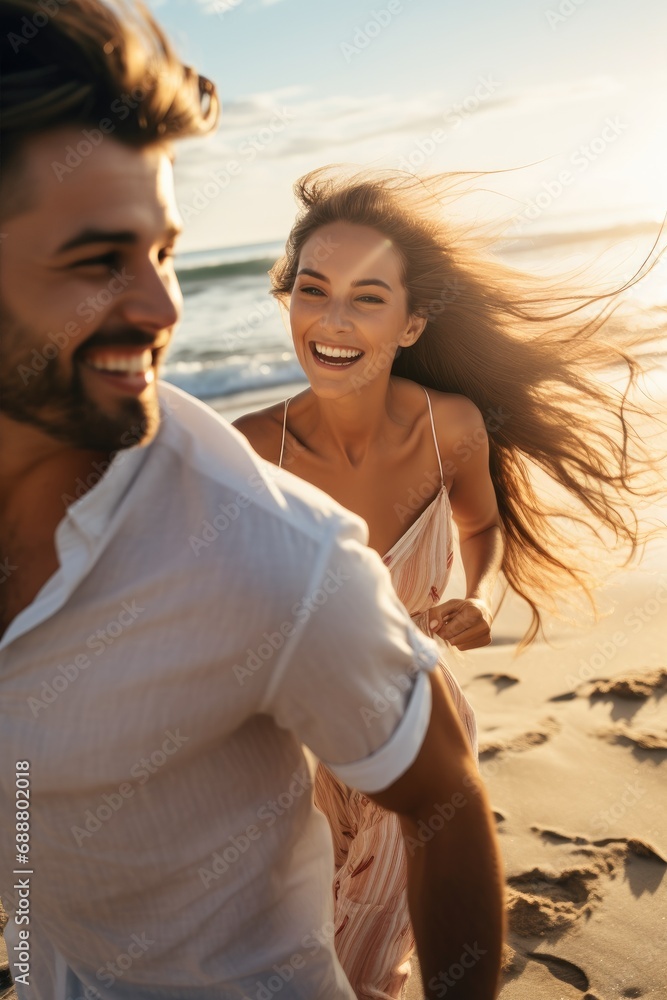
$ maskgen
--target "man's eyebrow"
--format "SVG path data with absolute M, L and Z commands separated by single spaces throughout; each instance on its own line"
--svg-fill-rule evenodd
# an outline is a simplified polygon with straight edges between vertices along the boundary
M 125 245 L 135 245 L 138 241 L 138 234 L 131 230 L 104 230 L 92 228 L 87 228 L 64 243 L 55 251 L 58 255 L 87 245 L 103 243 L 111 243 Z M 173 241 L 183 232 L 179 226 L 169 226 L 164 235 L 164 240 Z
M 391 286 L 379 278 L 370 278 L 353 282 L 351 287 L 362 287 L 372 285 L 377 285 L 385 288 L 391 292 L 392 290 Z M 304 274 L 310 276 L 327 283 L 330 283 L 328 278 L 324 275 L 314 270 L 307 268 L 301 268 L 297 274 L 297 276 Z

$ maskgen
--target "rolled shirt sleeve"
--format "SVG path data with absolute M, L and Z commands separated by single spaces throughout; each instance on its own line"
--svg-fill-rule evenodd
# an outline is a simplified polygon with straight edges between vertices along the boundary
M 299 639 L 274 675 L 265 694 L 262 711 L 273 716 L 279 726 L 290 729 L 345 783 L 367 793 L 385 789 L 410 767 L 419 751 L 430 719 L 431 695 L 427 674 L 435 666 L 438 656 L 435 644 L 415 627 L 393 588 L 389 573 L 377 554 L 363 543 L 358 525 L 349 521 L 335 533 L 312 575 L 307 594 L 292 608 L 295 621 L 301 625 Z

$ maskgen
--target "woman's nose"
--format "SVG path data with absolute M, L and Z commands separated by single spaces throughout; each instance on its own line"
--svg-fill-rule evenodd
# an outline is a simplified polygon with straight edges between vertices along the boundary
M 352 323 L 349 312 L 344 303 L 329 301 L 325 309 L 323 309 L 320 319 L 320 324 L 323 329 L 330 330 L 343 329 L 347 330 L 351 328 Z

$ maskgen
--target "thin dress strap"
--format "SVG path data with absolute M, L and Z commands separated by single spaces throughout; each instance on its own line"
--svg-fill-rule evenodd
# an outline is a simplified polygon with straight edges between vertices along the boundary
M 431 424 L 435 449 L 439 467 L 441 482 L 441 487 L 444 487 L 444 482 L 443 471 L 436 434 L 431 401 L 428 393 L 425 387 L 423 385 L 422 388 L 425 393 L 427 399 Z
M 279 467 L 282 468 L 282 464 L 284 452 L 286 435 L 287 417 L 288 406 L 291 399 L 291 397 L 285 400 L 284 409 L 284 414 L 281 446 L 279 462 Z

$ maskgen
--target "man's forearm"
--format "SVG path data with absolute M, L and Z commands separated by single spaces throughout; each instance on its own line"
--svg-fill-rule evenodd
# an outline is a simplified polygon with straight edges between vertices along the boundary
M 451 793 L 446 801 L 434 804 L 430 816 L 423 812 L 420 819 L 402 817 L 408 867 L 408 898 L 426 995 L 428 999 L 443 997 L 470 1000 L 492 1000 L 496 994 L 501 957 L 504 922 L 502 866 L 497 847 L 492 814 L 480 780 L 476 774 L 464 777 L 459 789 Z

